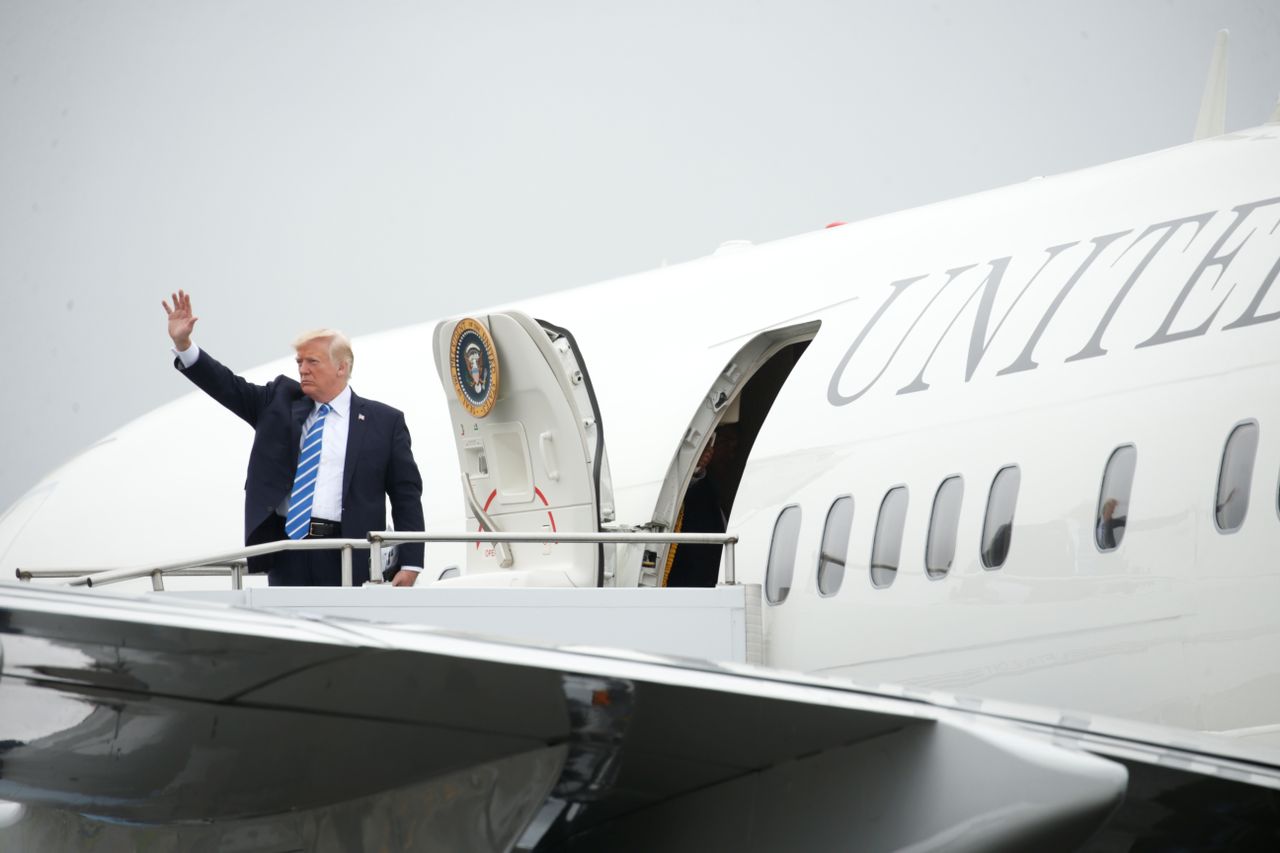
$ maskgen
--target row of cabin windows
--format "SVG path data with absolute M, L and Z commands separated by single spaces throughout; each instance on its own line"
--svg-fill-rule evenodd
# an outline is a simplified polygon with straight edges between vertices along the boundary
M 1218 478 L 1215 505 L 1215 524 L 1221 534 L 1239 530 L 1247 512 L 1252 475 L 1260 431 L 1255 421 L 1246 421 L 1234 427 L 1225 444 Z M 1099 552 L 1115 551 L 1124 539 L 1138 452 L 1133 444 L 1123 444 L 1111 452 L 1103 472 L 1095 514 L 1094 543 Z M 985 570 L 1000 569 L 1008 557 L 1020 480 L 1020 467 L 1012 464 L 997 471 L 988 493 L 979 552 Z M 964 485 L 962 476 L 945 477 L 934 495 L 925 550 L 925 572 L 930 579 L 945 578 L 954 563 Z M 899 568 L 908 502 L 907 486 L 890 487 L 881 502 L 872 546 L 868 580 L 875 589 L 891 586 Z M 827 512 L 818 559 L 817 584 L 821 596 L 833 596 L 842 586 L 854 507 L 852 495 L 837 496 Z M 766 571 L 765 592 L 769 603 L 780 604 L 788 595 L 794 573 L 801 521 L 800 506 L 785 506 L 775 524 Z M 1280 510 L 1280 490 L 1276 504 Z

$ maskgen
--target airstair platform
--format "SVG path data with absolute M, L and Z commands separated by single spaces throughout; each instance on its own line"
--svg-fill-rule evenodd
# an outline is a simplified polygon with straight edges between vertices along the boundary
M 421 626 L 522 642 L 550 645 L 605 647 L 644 653 L 736 663 L 762 663 L 760 586 L 752 584 L 734 584 L 708 588 L 476 588 L 435 586 L 400 588 L 383 585 L 360 587 L 252 587 L 236 590 L 169 590 L 155 595 L 190 598 L 258 609 Z

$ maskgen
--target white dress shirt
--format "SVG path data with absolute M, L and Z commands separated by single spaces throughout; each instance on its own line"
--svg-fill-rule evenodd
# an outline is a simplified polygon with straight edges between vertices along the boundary
M 342 516 L 342 491 L 352 392 L 347 385 L 333 400 L 329 401 L 330 411 L 325 418 L 321 442 L 321 453 L 312 506 L 312 517 L 323 520 L 340 521 Z M 307 432 L 319 417 L 319 403 L 314 403 L 303 425 L 299 446 L 300 451 Z M 276 510 L 279 514 L 287 517 L 288 501 L 287 497 Z

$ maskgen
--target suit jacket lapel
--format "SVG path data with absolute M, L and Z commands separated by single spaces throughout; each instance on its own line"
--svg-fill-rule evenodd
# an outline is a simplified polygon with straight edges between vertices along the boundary
M 360 454 L 366 428 L 365 415 L 365 401 L 353 392 L 351 396 L 348 427 L 347 444 L 343 470 L 343 493 L 344 504 Z
M 298 460 L 298 455 L 301 448 L 302 428 L 304 423 L 314 404 L 309 397 L 303 396 L 291 403 L 291 448 L 295 471 Z

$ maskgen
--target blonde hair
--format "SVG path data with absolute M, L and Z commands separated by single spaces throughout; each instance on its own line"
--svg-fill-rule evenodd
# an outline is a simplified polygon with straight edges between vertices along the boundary
M 345 365 L 347 369 L 347 375 L 350 376 L 353 370 L 354 356 L 350 340 L 341 331 L 333 329 L 317 329 L 300 334 L 291 344 L 296 351 L 306 344 L 314 341 L 329 340 L 329 355 L 332 362 L 336 365 Z

